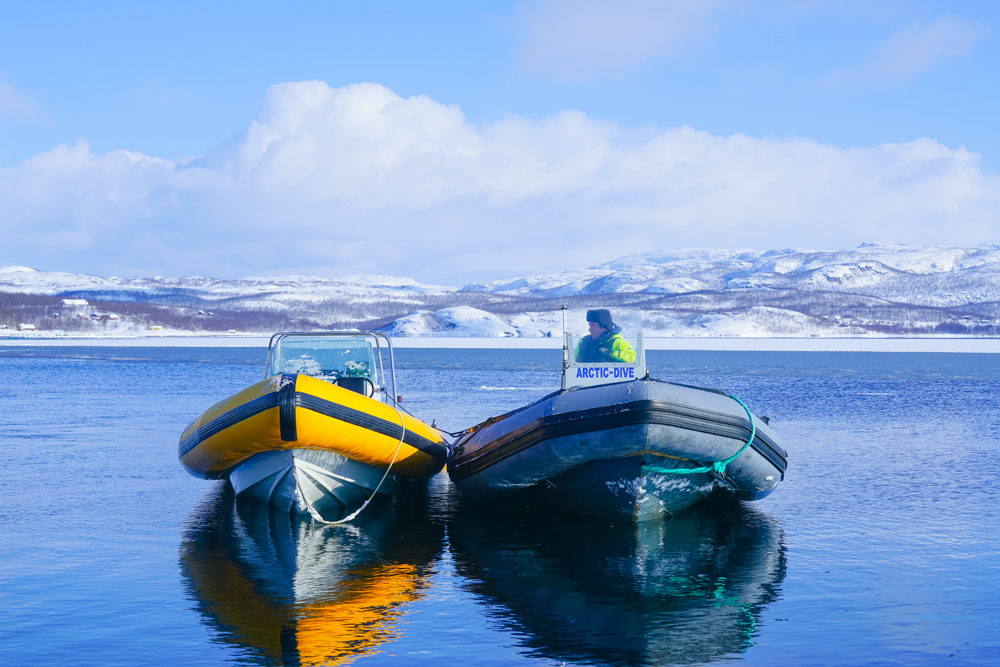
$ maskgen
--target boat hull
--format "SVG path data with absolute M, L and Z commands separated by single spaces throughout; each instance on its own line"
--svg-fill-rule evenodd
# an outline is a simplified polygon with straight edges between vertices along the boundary
M 386 500 L 394 493 L 398 485 L 399 477 L 380 468 L 356 461 L 335 453 L 321 450 L 294 449 L 280 451 L 262 452 L 251 457 L 230 472 L 229 481 L 237 497 L 248 495 L 256 500 L 270 504 L 282 510 L 312 516 L 328 522 L 343 520 L 374 495 Z
M 783 478 L 787 456 L 773 431 L 761 420 L 755 420 L 756 432 L 752 445 L 726 467 L 725 472 L 671 474 L 649 469 L 697 468 L 730 458 L 750 439 L 751 425 L 745 410 L 722 392 L 653 381 L 638 381 L 558 392 L 522 409 L 488 421 L 457 443 L 448 472 L 457 487 L 470 498 L 487 501 L 522 492 L 549 500 L 581 514 L 642 521 L 665 518 L 719 490 L 743 500 L 756 500 L 769 495 Z

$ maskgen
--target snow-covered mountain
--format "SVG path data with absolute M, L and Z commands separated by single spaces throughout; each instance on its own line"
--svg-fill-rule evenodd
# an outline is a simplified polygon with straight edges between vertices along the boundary
M 329 299 L 353 299 L 366 300 L 390 297 L 402 300 L 409 296 L 421 296 L 454 292 L 457 288 L 422 284 L 411 279 L 377 275 L 353 275 L 330 279 L 303 276 L 249 277 L 237 280 L 222 280 L 197 276 L 170 278 L 133 278 L 105 277 L 57 272 L 45 272 L 22 266 L 0 267 L 0 291 L 53 295 L 73 293 L 99 295 L 112 300 L 147 300 L 151 296 L 174 293 L 207 300 L 239 299 L 252 298 L 260 305 L 277 304 L 280 309 L 288 301 L 321 301 Z
M 970 248 L 904 245 L 889 242 L 865 243 L 853 250 L 827 251 L 794 249 L 761 251 L 696 249 L 652 252 L 628 256 L 583 270 L 465 285 L 461 290 L 546 298 L 615 293 L 626 294 L 675 295 L 696 292 L 754 289 L 817 291 L 859 294 L 905 303 L 941 307 L 950 307 L 996 300 L 1000 291 L 1000 244 Z
M 380 325 L 403 314 L 432 304 L 441 306 L 440 300 L 456 292 L 454 287 L 421 284 L 411 279 L 374 275 L 354 275 L 333 279 L 306 276 L 250 277 L 237 280 L 222 280 L 197 276 L 173 278 L 124 278 L 41 271 L 21 266 L 0 267 L 0 292 L 86 299 L 103 311 L 115 310 L 126 315 L 139 312 L 125 304 L 154 304 L 170 310 L 169 326 L 182 328 L 201 327 L 211 330 L 268 330 L 273 328 L 324 327 L 349 327 L 373 323 Z M 156 313 L 143 312 L 143 324 L 152 325 L 159 319 Z M 8 327 L 18 323 L 13 315 L 7 315 Z M 189 315 L 203 318 L 194 322 L 185 320 Z M 66 325 L 63 317 L 58 324 Z M 54 319 L 56 313 L 46 313 Z
M 120 278 L 44 272 L 19 266 L 0 268 L 0 292 L 84 298 L 108 302 L 156 304 L 176 312 L 202 315 L 209 308 L 235 313 L 270 313 L 315 326 L 376 326 L 397 335 L 539 336 L 558 329 L 560 306 L 568 304 L 573 322 L 589 307 L 613 307 L 617 312 L 634 311 L 646 330 L 664 335 L 813 335 L 827 333 L 954 333 L 971 332 L 993 334 L 1000 312 L 1000 245 L 972 247 L 917 246 L 880 242 L 838 251 L 791 249 L 761 251 L 747 250 L 685 249 L 634 254 L 582 270 L 469 284 L 459 290 L 387 276 L 350 276 L 334 279 L 294 276 L 222 280 L 200 277 L 170 278 Z M 262 330 L 279 324 L 273 318 L 259 325 Z

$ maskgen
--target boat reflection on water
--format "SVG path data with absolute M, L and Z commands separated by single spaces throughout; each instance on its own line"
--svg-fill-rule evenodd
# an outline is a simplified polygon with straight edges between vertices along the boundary
M 380 650 L 380 646 L 400 636 L 404 613 L 427 591 L 445 549 L 445 533 L 456 571 L 489 617 L 533 657 L 583 664 L 692 664 L 738 657 L 754 644 L 761 609 L 777 599 L 786 572 L 782 528 L 776 519 L 740 504 L 705 502 L 665 522 L 611 523 L 565 514 L 497 509 L 471 503 L 439 484 L 404 483 L 390 502 L 370 509 L 353 525 L 321 525 L 257 501 L 237 502 L 229 485 L 219 484 L 190 516 L 180 548 L 180 565 L 189 595 L 215 641 L 233 647 L 240 663 L 275 665 L 338 665 Z M 491 647 L 483 646 L 485 663 Z
M 448 530 L 458 569 L 472 592 L 488 607 L 488 614 L 518 637 L 531 656 L 576 663 L 625 664 L 698 664 L 744 653 L 753 644 L 761 608 L 776 599 L 786 570 L 782 530 L 776 519 L 740 505 L 708 503 L 661 523 L 612 524 L 573 517 L 505 516 L 500 520 L 483 515 L 482 506 L 460 508 Z
M 190 596 L 216 640 L 235 646 L 244 660 L 255 664 L 308 665 L 337 665 L 376 651 L 378 646 L 398 636 L 405 605 L 422 597 L 432 562 L 441 557 L 444 526 L 427 515 L 428 495 L 426 484 L 404 483 L 391 503 L 370 510 L 352 525 L 321 525 L 250 499 L 237 502 L 227 483 L 214 488 L 189 519 L 180 549 L 180 565 Z

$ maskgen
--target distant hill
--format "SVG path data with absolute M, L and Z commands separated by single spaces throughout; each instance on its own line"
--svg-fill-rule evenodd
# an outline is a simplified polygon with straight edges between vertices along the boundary
M 158 322 L 184 330 L 270 331 L 281 328 L 379 328 L 398 335 L 546 335 L 561 328 L 560 306 L 567 305 L 577 327 L 587 307 L 606 307 L 641 318 L 646 332 L 655 335 L 792 335 L 949 333 L 995 335 L 1000 314 L 1000 245 L 970 248 L 905 245 L 880 241 L 841 251 L 789 249 L 769 251 L 690 249 L 635 254 L 586 269 L 526 277 L 506 278 L 457 288 L 420 284 L 410 279 L 385 276 L 351 276 L 335 279 L 294 276 L 221 280 L 206 278 L 106 278 L 12 267 L 0 268 L 0 319 L 11 326 L 33 312 L 41 329 L 67 323 L 58 311 L 60 298 L 88 298 L 98 309 L 123 311 L 119 327 L 142 327 Z M 43 300 L 29 306 L 30 296 Z
M 612 293 L 667 295 L 759 289 L 858 294 L 908 304 L 930 306 L 963 306 L 997 299 L 1000 282 L 1000 245 L 971 248 L 914 246 L 883 242 L 862 244 L 858 249 L 840 251 L 788 250 L 693 250 L 659 251 L 628 256 L 584 270 L 466 285 L 461 290 L 547 298 Z

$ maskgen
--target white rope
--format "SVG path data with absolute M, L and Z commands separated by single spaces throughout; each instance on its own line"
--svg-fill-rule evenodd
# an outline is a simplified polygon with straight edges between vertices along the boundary
M 388 476 L 393 465 L 397 457 L 405 438 L 406 430 L 404 418 L 394 403 L 392 406 L 397 415 L 400 419 L 402 432 L 392 459 L 382 478 L 372 494 L 365 501 L 360 508 L 345 518 L 337 521 L 326 521 L 315 508 L 302 491 L 299 485 L 297 473 L 295 476 L 296 488 L 299 496 L 304 502 L 310 514 L 314 520 L 320 523 L 330 525 L 342 524 L 352 520 L 358 516 L 369 504 L 378 492 L 383 483 Z

